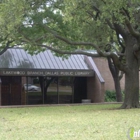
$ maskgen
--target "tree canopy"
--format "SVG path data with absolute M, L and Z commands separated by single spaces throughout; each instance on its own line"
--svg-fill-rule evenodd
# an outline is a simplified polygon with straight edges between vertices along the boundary
M 41 47 L 47 47 L 52 50 L 59 49 L 63 50 L 67 53 L 74 53 L 75 51 L 81 53 L 81 51 L 76 50 L 86 50 L 93 49 L 97 50 L 100 55 L 105 56 L 110 54 L 106 53 L 102 53 L 111 45 L 111 51 L 118 53 L 124 52 L 124 34 L 127 29 L 132 33 L 137 34 L 133 29 L 132 25 L 137 26 L 139 25 L 139 19 L 137 18 L 139 14 L 139 9 L 138 0 L 119 0 L 115 1 L 109 0 L 108 1 L 102 0 L 98 1 L 98 0 L 93 1 L 91 0 L 83 1 L 85 0 L 70 0 L 40 0 L 42 1 L 34 0 L 23 0 L 19 1 L 15 0 L 8 1 L 6 0 L 2 0 L 0 8 L 0 21 L 1 39 L 5 46 L 5 39 L 9 41 L 13 41 L 12 45 L 19 44 L 24 44 L 24 48 L 25 48 L 33 52 L 38 49 L 39 51 Z M 138 26 L 136 30 L 140 30 Z M 68 50 L 68 52 L 65 51 Z
M 129 78 L 125 81 L 133 81 L 134 85 L 126 82 L 126 94 L 123 108 L 139 107 L 138 98 L 139 91 L 138 90 L 139 88 L 137 82 L 139 83 L 138 79 L 134 82 L 135 77 L 139 77 L 138 75 L 140 60 L 140 7 L 139 0 L 115 0 L 117 1 L 109 0 L 51 0 L 0 0 L 0 29 L 1 33 L 0 37 L 1 45 L 1 49 L 18 45 L 22 46 L 31 53 L 37 53 L 47 48 L 58 53 L 63 54 L 83 54 L 91 56 L 97 56 L 110 57 L 117 68 L 125 73 Z M 97 51 L 97 54 L 90 53 L 88 50 L 93 49 Z M 131 84 L 134 91 L 129 92 L 130 89 L 127 86 Z M 137 73 L 137 76 L 134 74 Z

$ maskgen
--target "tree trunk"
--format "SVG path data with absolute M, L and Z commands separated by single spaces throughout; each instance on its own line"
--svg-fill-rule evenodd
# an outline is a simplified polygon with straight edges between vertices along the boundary
M 56 77 L 51 77 L 50 79 L 50 76 L 48 80 L 47 77 L 41 77 L 40 75 L 39 80 L 41 89 L 42 97 L 42 103 L 47 103 L 47 90 L 50 84 L 55 78 Z
M 116 94 L 116 98 L 117 102 L 122 102 L 122 96 L 120 84 L 119 73 L 119 71 L 117 67 L 115 67 L 111 60 L 112 59 L 108 57 L 107 59 L 108 61 L 108 65 L 113 78 L 115 87 Z
M 125 74 L 125 97 L 124 102 L 121 108 L 138 108 L 139 106 L 139 69 L 138 60 L 135 56 L 133 50 L 133 46 L 136 42 L 132 36 L 129 36 L 126 41 L 126 65 L 128 66 L 127 70 Z
M 134 72 L 134 71 L 138 71 L 136 70 L 138 69 L 134 70 L 134 67 L 133 70 L 132 69 L 129 73 L 125 75 L 125 97 L 124 102 L 122 106 L 122 108 L 138 108 L 139 106 L 139 76 L 138 72 Z
M 40 75 L 39 80 L 41 89 L 42 97 L 42 103 L 46 103 L 47 101 L 47 97 L 46 92 L 47 94 L 47 88 L 45 84 L 45 78 L 41 76 Z
M 116 98 L 117 102 L 122 102 L 122 92 L 121 91 L 120 80 L 118 76 L 114 79 L 115 88 L 116 92 Z

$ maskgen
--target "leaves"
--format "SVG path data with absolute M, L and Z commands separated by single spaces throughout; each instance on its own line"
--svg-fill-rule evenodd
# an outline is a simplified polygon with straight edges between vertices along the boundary
M 29 49 L 32 53 L 42 51 L 42 47 L 33 47 L 42 44 L 46 44 L 55 48 L 62 50 L 68 50 L 73 51 L 79 49 L 83 50 L 96 49 L 92 46 L 71 45 L 57 38 L 56 35 L 64 37 L 70 41 L 77 42 L 92 42 L 97 45 L 100 49 L 104 51 L 106 44 L 112 44 L 112 47 L 110 51 L 119 50 L 121 51 L 123 49 L 118 49 L 122 47 L 118 41 L 118 36 L 116 36 L 116 30 L 119 35 L 119 39 L 124 43 L 122 32 L 123 30 L 128 31 L 125 22 L 127 18 L 132 26 L 133 27 L 137 27 L 136 30 L 139 31 L 139 14 L 140 10 L 139 9 L 138 0 L 131 0 L 131 3 L 127 0 L 120 0 L 114 1 L 110 0 L 106 1 L 98 0 L 91 1 L 93 0 L 70 0 L 40 0 L 42 1 L 34 0 L 13 0 L 7 1 L 3 0 L 0 4 L 0 29 L 2 38 L 7 37 L 6 40 L 13 40 L 15 44 L 25 44 L 25 49 Z M 121 32 L 114 26 L 115 24 L 123 29 Z

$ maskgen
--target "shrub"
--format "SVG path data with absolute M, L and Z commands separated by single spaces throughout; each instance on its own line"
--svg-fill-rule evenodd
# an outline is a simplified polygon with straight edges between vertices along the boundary
M 105 95 L 105 102 L 112 102 L 116 101 L 116 93 L 117 92 L 113 91 L 106 90 Z M 122 100 L 124 100 L 124 91 L 122 91 Z
M 116 92 L 115 91 L 111 91 L 107 90 L 105 93 L 105 102 L 112 102 L 116 101 Z

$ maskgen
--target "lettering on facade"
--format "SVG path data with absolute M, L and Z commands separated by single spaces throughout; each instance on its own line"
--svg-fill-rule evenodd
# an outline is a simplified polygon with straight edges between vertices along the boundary
M 75 72 L 75 75 L 79 75 L 80 76 L 85 75 L 89 75 L 91 73 L 89 72 Z
M 3 71 L 2 74 L 5 75 L 25 75 L 25 71 Z
M 72 72 L 60 72 L 60 75 L 65 76 L 74 76 L 74 73 Z
M 43 71 L 27 71 L 27 75 L 44 75 Z
M 9 76 L 8 75 L 16 76 L 20 75 L 23 76 L 93 76 L 93 71 L 27 71 L 29 70 L 25 71 L 18 71 L 2 70 L 4 71 L 0 71 L 0 75 L 5 75 Z
M 59 74 L 59 72 L 45 72 L 45 74 L 43 75 L 50 76 L 58 76 Z

